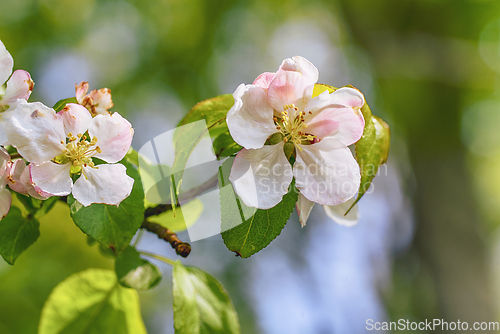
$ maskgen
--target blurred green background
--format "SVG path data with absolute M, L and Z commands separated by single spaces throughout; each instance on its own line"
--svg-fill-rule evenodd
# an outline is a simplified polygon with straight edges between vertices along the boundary
M 407 319 L 418 321 L 435 318 L 450 321 L 499 321 L 500 265 L 500 63 L 500 2 L 496 0 L 390 0 L 286 1 L 158 0 L 144 1 L 0 0 L 0 37 L 15 59 L 15 68 L 29 70 L 36 84 L 31 100 L 53 105 L 59 99 L 74 96 L 74 83 L 89 81 L 91 88 L 110 87 L 116 110 L 130 119 L 136 130 L 135 147 L 172 128 L 196 102 L 219 94 L 232 93 L 241 82 L 250 83 L 260 72 L 276 70 L 283 58 L 304 55 L 320 69 L 320 82 L 338 86 L 351 83 L 363 91 L 375 114 L 384 118 L 391 126 L 393 138 L 389 165 L 378 178 L 373 193 L 361 202 L 362 221 L 352 230 L 336 226 L 317 210 L 302 231 L 294 215 L 281 236 L 265 250 L 248 260 L 234 258 L 218 236 L 192 244 L 194 251 L 186 263 L 198 265 L 218 278 L 226 286 L 238 311 L 243 333 L 365 333 L 365 319 L 377 321 Z M 71 274 L 90 267 L 112 268 L 113 262 L 86 245 L 86 238 L 70 220 L 68 209 L 58 204 L 53 212 L 41 221 L 41 238 L 12 266 L 0 262 L 0 334 L 35 333 L 43 303 L 55 285 Z M 141 295 L 142 310 L 149 333 L 173 333 L 171 303 L 170 268 L 163 266 L 165 275 L 161 286 Z M 151 235 L 143 245 L 174 258 L 173 250 Z

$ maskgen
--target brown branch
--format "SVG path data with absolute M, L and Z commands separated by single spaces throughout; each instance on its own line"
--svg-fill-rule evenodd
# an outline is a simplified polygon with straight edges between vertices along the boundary
M 170 243 L 170 244 L 175 250 L 177 254 L 185 258 L 189 255 L 191 251 L 191 247 L 189 243 L 183 242 L 179 239 L 175 233 L 161 226 L 161 225 L 149 222 L 145 219 L 141 226 L 141 227 L 151 232 L 156 234 L 159 238 L 164 240 Z

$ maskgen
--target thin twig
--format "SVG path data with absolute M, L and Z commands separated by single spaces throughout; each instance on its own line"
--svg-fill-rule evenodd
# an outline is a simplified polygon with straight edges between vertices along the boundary
M 175 249 L 177 254 L 185 258 L 189 255 L 191 251 L 191 247 L 189 243 L 183 242 L 179 239 L 175 233 L 161 226 L 161 225 L 149 222 L 145 219 L 140 227 L 156 234 L 159 238 L 169 242 L 171 246 Z

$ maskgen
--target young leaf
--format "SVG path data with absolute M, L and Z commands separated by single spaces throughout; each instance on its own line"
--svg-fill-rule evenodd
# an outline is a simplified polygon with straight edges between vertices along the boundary
M 133 288 L 140 291 L 145 291 L 154 287 L 160 283 L 162 277 L 162 273 L 157 267 L 146 260 L 140 258 L 140 254 L 133 247 L 129 246 L 116 258 L 115 266 L 115 270 L 120 284 L 126 287 Z
M 236 195 L 228 178 L 233 159 L 227 159 L 220 168 L 219 178 L 221 213 L 221 223 L 222 237 L 227 248 L 243 258 L 247 258 L 263 249 L 280 234 L 287 222 L 293 210 L 298 199 L 298 192 L 296 191 L 294 182 L 291 183 L 288 193 L 284 196 L 282 201 L 273 208 L 266 210 L 255 209 L 247 207 Z
M 78 103 L 75 96 L 70 98 L 60 100 L 54 104 L 53 109 L 57 112 L 61 110 L 69 103 Z
M 111 270 L 95 269 L 89 269 L 73 275 L 62 282 L 52 291 L 43 308 L 39 325 L 39 334 L 105 333 L 110 334 L 146 334 L 146 330 L 141 316 L 138 296 L 136 290 L 125 288 L 118 284 L 115 273 Z
M 20 209 L 13 206 L 10 209 L 9 214 L 0 221 L 0 254 L 8 264 L 13 265 L 18 256 L 37 240 L 40 234 L 39 229 L 39 222 L 32 217 L 23 217 Z
M 361 111 L 362 111 L 365 121 L 365 126 L 363 134 L 360 140 L 355 144 L 356 158 L 359 164 L 361 172 L 361 182 L 358 194 L 356 200 L 348 211 L 361 199 L 368 189 L 380 166 L 386 162 L 388 157 L 390 144 L 390 130 L 388 125 L 381 119 L 372 115 L 370 108 L 366 102 Z
M 106 247 L 112 248 L 118 253 L 128 246 L 132 238 L 141 225 L 144 218 L 144 192 L 138 172 L 128 161 L 124 160 L 122 162 L 127 168 L 127 174 L 135 180 L 131 194 L 117 206 L 101 204 L 95 204 L 85 207 L 80 203 L 74 199 L 72 195 L 68 195 L 68 203 L 71 215 L 76 225 L 86 234 L 98 241 Z
M 196 334 L 209 333 L 232 334 L 240 333 L 240 329 L 237 314 L 231 302 L 227 293 L 221 284 L 213 277 L 207 273 L 195 267 L 185 267 L 179 260 L 175 265 L 173 271 L 173 298 L 174 326 L 176 334 Z

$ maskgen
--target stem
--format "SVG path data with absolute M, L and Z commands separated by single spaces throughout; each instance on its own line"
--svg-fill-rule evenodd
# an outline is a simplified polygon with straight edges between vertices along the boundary
M 156 234 L 159 238 L 169 242 L 171 246 L 175 249 L 177 254 L 183 257 L 187 257 L 191 251 L 191 247 L 189 243 L 183 242 L 179 239 L 175 233 L 161 226 L 161 225 L 149 222 L 145 219 L 140 227 Z
M 137 246 L 141 239 L 143 235 L 144 231 L 143 229 L 140 229 L 136 239 L 133 244 L 134 249 Z
M 169 258 L 156 254 L 143 251 L 139 251 L 139 254 L 157 259 L 163 262 L 173 266 L 175 265 L 176 261 L 173 260 Z
M 11 155 L 10 154 L 11 160 L 16 159 L 22 158 L 22 157 L 19 153 L 15 153 Z

